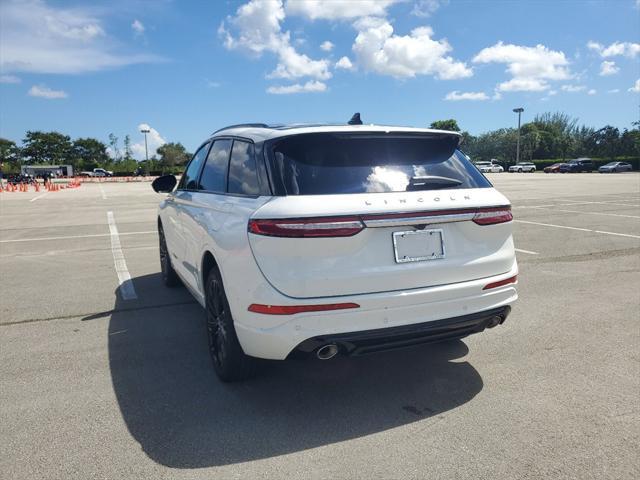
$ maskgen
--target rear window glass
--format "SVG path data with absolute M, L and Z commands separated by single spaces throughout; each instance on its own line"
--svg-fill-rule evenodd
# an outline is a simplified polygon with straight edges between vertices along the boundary
M 478 169 L 456 148 L 459 138 L 452 136 L 373 134 L 341 134 L 320 133 L 295 135 L 275 141 L 269 151 L 273 184 L 280 195 L 307 195 L 388 192 L 459 188 L 483 188 L 492 186 Z

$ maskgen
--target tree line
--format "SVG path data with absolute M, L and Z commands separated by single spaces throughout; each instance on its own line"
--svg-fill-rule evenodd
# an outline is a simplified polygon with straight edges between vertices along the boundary
M 158 174 L 180 172 L 191 156 L 181 143 L 167 143 L 158 148 L 149 160 L 137 161 L 133 158 L 130 136 L 125 136 L 122 142 L 113 134 L 109 134 L 108 145 L 97 139 L 88 137 L 71 140 L 70 136 L 55 132 L 27 131 L 21 145 L 7 139 L 0 138 L 0 161 L 4 163 L 6 171 L 18 171 L 21 164 L 73 165 L 75 171 L 89 170 L 100 167 L 125 175 L 137 172 Z M 544 113 L 536 116 L 533 121 L 522 125 L 520 132 L 520 159 L 524 161 L 565 160 L 570 158 L 583 157 L 606 160 L 620 159 L 631 160 L 637 169 L 640 156 L 640 122 L 634 122 L 631 128 L 621 130 L 609 125 L 598 129 L 578 124 L 578 120 L 563 113 Z M 506 165 L 515 163 L 518 128 L 502 128 L 475 136 L 462 130 L 463 141 L 461 147 L 474 161 L 496 159 Z M 434 121 L 429 127 L 461 132 L 456 119 Z
M 8 139 L 0 138 L 0 158 L 6 172 L 19 171 L 21 165 L 28 164 L 72 165 L 75 171 L 91 170 L 98 167 L 113 171 L 117 174 L 128 175 L 135 173 L 160 173 L 180 171 L 192 156 L 181 143 L 165 143 L 148 160 L 138 161 L 133 157 L 130 136 L 125 136 L 121 144 L 118 137 L 110 133 L 108 145 L 97 139 L 88 137 L 72 140 L 69 136 L 57 132 L 27 131 L 25 137 L 20 145 Z
M 578 120 L 563 113 L 544 113 L 535 116 L 532 122 L 522 124 L 520 132 L 520 161 L 549 160 L 564 160 L 581 157 L 609 160 L 621 158 L 637 161 L 640 156 L 640 122 L 633 122 L 632 128 L 621 130 L 608 124 L 598 129 L 578 124 Z M 488 160 L 495 159 L 507 165 L 515 162 L 517 145 L 518 128 L 502 128 L 475 136 L 465 131 L 461 132 L 464 139 L 460 147 L 474 160 Z M 434 121 L 430 128 L 461 131 L 455 119 Z

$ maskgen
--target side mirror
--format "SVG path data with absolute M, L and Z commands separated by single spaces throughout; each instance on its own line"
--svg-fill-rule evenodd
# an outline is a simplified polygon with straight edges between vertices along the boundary
M 164 175 L 157 178 L 153 181 L 151 185 L 155 192 L 160 193 L 170 193 L 175 187 L 177 183 L 177 178 L 173 175 Z

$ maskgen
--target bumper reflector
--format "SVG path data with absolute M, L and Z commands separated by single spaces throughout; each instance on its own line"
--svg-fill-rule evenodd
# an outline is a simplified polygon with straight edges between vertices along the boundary
M 299 313 L 338 310 L 344 309 L 359 308 L 360 306 L 355 303 L 339 303 L 335 304 L 302 305 L 279 306 L 275 305 L 251 304 L 248 309 L 250 311 L 256 313 L 272 315 L 291 315 Z
M 496 288 L 517 282 L 517 275 L 514 276 L 500 281 L 499 281 L 488 284 L 482 289 L 485 290 Z

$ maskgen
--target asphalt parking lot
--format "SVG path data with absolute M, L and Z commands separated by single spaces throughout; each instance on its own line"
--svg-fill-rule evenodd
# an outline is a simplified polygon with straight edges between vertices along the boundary
M 226 385 L 217 382 L 208 357 L 202 311 L 183 288 L 165 289 L 160 283 L 155 214 L 159 197 L 147 184 L 87 184 L 77 189 L 47 193 L 2 192 L 0 203 L 0 477 L 8 479 L 57 478 L 540 478 L 639 478 L 640 467 L 640 174 L 587 174 L 559 175 L 502 173 L 488 176 L 513 201 L 519 266 L 519 301 L 505 325 L 461 341 L 351 359 L 339 358 L 329 361 L 295 361 L 271 364 L 260 377 L 242 384 Z M 134 294 L 126 301 L 118 291 L 117 260 L 125 261 Z

